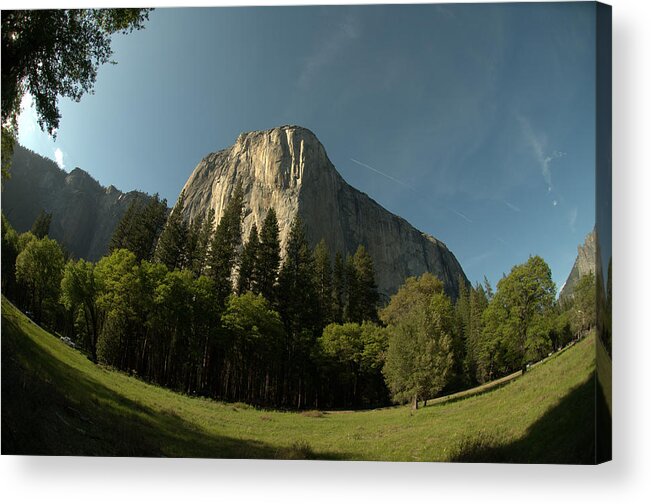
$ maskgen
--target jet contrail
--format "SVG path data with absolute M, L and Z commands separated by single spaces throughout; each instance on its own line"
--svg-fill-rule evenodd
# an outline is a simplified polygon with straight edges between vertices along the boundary
M 516 212 L 521 212 L 521 209 L 505 200 L 502 200 L 505 205 L 512 210 Z
M 470 223 L 474 222 L 465 215 L 464 214 L 453 209 L 447 209 L 449 210 L 469 223 Z
M 357 160 L 353 158 L 348 158 L 353 162 L 374 172 L 381 175 L 386 178 L 407 188 L 426 201 L 431 207 L 430 199 L 418 191 L 410 185 L 383 172 L 367 164 Z M 450 208 L 444 207 L 449 211 L 453 213 L 462 219 L 469 223 L 473 223 L 472 220 L 462 213 Z
M 350 158 L 351 161 L 359 165 L 369 169 L 385 177 L 390 180 L 406 187 L 414 192 L 418 194 L 418 192 L 413 187 L 406 183 L 378 170 L 375 168 L 369 165 L 352 158 Z

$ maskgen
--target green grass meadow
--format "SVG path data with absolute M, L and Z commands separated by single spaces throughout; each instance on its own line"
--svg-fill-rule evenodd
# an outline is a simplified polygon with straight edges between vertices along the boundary
M 315 459 L 346 460 L 530 462 L 545 463 L 595 463 L 595 341 L 594 334 L 543 362 L 524 375 L 498 387 L 476 395 L 436 402 L 414 412 L 406 406 L 354 412 L 283 412 L 257 409 L 250 406 L 184 396 L 90 362 L 85 356 L 34 324 L 2 297 L 2 454 L 14 454 Z

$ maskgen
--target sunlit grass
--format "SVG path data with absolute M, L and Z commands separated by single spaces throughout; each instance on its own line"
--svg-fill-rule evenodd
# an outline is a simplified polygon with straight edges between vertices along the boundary
M 422 461 L 477 460 L 466 448 L 481 446 L 480 458 L 511 461 L 589 462 L 595 447 L 590 444 L 590 429 L 594 429 L 594 415 L 589 388 L 594 379 L 594 335 L 589 337 L 518 378 L 494 390 L 449 402 L 434 404 L 413 412 L 408 406 L 356 412 L 282 412 L 185 396 L 144 382 L 128 375 L 98 366 L 34 324 L 2 298 L 2 413 L 3 453 L 21 453 L 166 456 L 170 457 L 307 458 Z

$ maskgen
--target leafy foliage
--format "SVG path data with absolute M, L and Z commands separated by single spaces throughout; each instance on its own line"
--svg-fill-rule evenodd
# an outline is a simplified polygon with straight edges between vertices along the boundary
M 400 402 L 411 400 L 415 408 L 418 404 L 418 400 L 433 397 L 446 385 L 451 374 L 453 362 L 453 351 L 452 346 L 455 322 L 454 313 L 450 300 L 445 296 L 443 283 L 428 272 L 419 277 L 410 277 L 380 313 L 380 317 L 388 327 L 389 341 L 383 372 L 394 399 Z
M 79 313 L 83 322 L 82 329 L 86 336 L 84 345 L 89 351 L 93 360 L 97 361 L 97 342 L 100 322 L 97 305 L 98 289 L 95 279 L 94 264 L 81 259 L 76 262 L 70 261 L 66 264 L 61 282 L 61 302 L 65 308 L 73 313 Z
M 361 400 L 360 393 L 364 382 L 371 382 L 376 374 L 379 378 L 387 345 L 387 335 L 385 329 L 369 322 L 361 324 L 353 323 L 338 324 L 334 323 L 327 326 L 319 340 L 320 349 L 326 357 L 331 359 L 340 370 L 340 375 L 343 375 L 344 381 L 350 383 L 350 394 L 353 404 L 359 405 Z
M 511 272 L 498 283 L 497 289 L 481 319 L 484 325 L 481 341 L 478 345 L 478 359 L 479 373 L 483 381 L 524 367 L 527 362 L 540 358 L 551 345 L 549 334 L 551 325 L 545 318 L 550 315 L 555 296 L 555 286 L 551 278 L 551 270 L 542 258 L 534 255 L 525 263 L 512 268 Z
M 15 296 L 16 280 L 16 272 L 15 267 L 16 261 L 19 251 L 19 239 L 18 235 L 9 222 L 3 212 L 1 215 L 1 236 L 2 234 L 1 254 L 2 260 L 0 264 L 1 266 L 2 291 L 12 298 Z
M 2 10 L 2 89 L 1 98 L 2 120 L 2 163 L 3 175 L 7 174 L 17 132 L 17 120 L 23 95 L 28 92 L 33 98 L 40 128 L 55 136 L 61 118 L 58 106 L 58 97 L 66 97 L 78 102 L 85 93 L 92 92 L 99 66 L 110 61 L 112 55 L 111 36 L 115 33 L 126 33 L 143 28 L 151 9 L 42 9 L 38 10 Z
M 42 239 L 33 239 L 27 242 L 24 248 L 18 255 L 16 259 L 16 279 L 19 285 L 23 286 L 28 296 L 30 305 L 38 322 L 43 321 L 45 312 L 55 308 L 59 296 L 59 292 L 64 262 L 63 252 L 56 241 L 46 237 Z

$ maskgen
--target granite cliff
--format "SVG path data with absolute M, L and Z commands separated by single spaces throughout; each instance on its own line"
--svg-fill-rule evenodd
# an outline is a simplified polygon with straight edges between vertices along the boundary
M 459 286 L 459 278 L 467 282 L 464 272 L 455 257 L 441 241 L 416 229 L 405 220 L 389 212 L 368 196 L 347 184 L 330 161 L 323 146 L 311 131 L 298 126 L 285 126 L 268 130 L 241 134 L 232 147 L 207 155 L 197 166 L 184 186 L 185 200 L 184 216 L 191 220 L 213 207 L 217 223 L 238 182 L 242 184 L 244 192 L 244 207 L 243 236 L 247 237 L 253 223 L 260 228 L 269 208 L 274 208 L 278 216 L 281 244 L 284 249 L 292 219 L 298 214 L 306 224 L 309 239 L 313 247 L 323 237 L 332 253 L 353 254 L 360 243 L 366 247 L 374 261 L 379 292 L 386 298 L 397 291 L 406 278 L 429 271 L 439 277 L 444 283 L 447 293 L 456 298 Z
M 562 287 L 559 293 L 559 299 L 564 299 L 569 298 L 572 294 L 576 285 L 580 278 L 591 273 L 595 274 L 596 268 L 597 246 L 596 233 L 594 229 L 586 236 L 584 243 L 576 248 L 578 252 L 572 269 L 565 283 Z
M 51 160 L 43 157 L 19 145 L 16 145 L 10 173 L 12 178 L 5 181 L 2 193 L 2 210 L 14 228 L 19 232 L 28 231 L 41 209 L 52 214 L 49 236 L 62 243 L 73 256 L 95 261 L 107 252 L 110 239 L 117 224 L 132 201 L 139 198 L 148 199 L 149 195 L 136 191 L 124 193 L 112 186 L 104 188 L 84 170 L 76 168 L 68 173 L 60 168 Z

